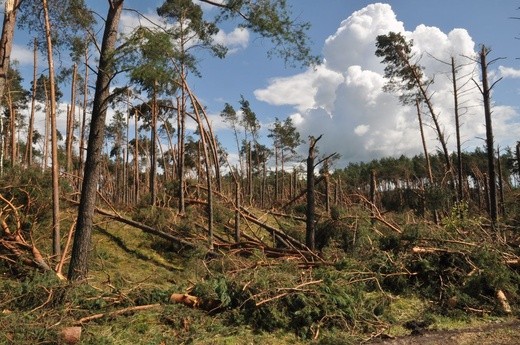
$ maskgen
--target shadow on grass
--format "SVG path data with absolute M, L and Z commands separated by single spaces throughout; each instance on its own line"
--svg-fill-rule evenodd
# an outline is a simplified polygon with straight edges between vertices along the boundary
M 181 268 L 163 263 L 136 249 L 132 249 L 127 246 L 123 239 L 117 236 L 98 226 L 96 229 L 100 233 L 106 236 L 116 244 L 120 248 L 129 254 L 134 256 L 139 259 L 143 260 L 149 263 L 152 263 L 157 266 L 164 268 L 168 270 L 183 270 Z

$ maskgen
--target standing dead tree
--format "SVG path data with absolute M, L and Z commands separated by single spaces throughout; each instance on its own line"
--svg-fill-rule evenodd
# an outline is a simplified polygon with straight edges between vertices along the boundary
M 337 153 L 332 154 L 322 159 L 317 163 L 315 163 L 317 142 L 322 138 L 322 134 L 316 138 L 312 136 L 309 137 L 309 147 L 307 161 L 307 184 L 306 193 L 307 197 L 306 214 L 306 246 L 312 251 L 314 251 L 316 247 L 315 242 L 315 192 L 315 180 L 314 169 L 320 164 L 324 162 L 328 162 L 330 159 L 338 157 Z
M 497 180 L 495 162 L 494 143 L 492 123 L 491 98 L 491 91 L 493 88 L 502 78 L 497 79 L 490 87 L 488 80 L 488 69 L 489 65 L 502 58 L 498 58 L 487 62 L 487 56 L 492 51 L 483 45 L 478 56 L 478 62 L 481 68 L 481 86 L 478 82 L 474 81 L 483 97 L 486 132 L 487 171 L 488 183 L 488 193 L 489 197 L 488 208 L 488 212 L 491 219 L 493 229 L 496 225 L 498 217 L 497 190 Z
M 315 221 L 314 217 L 315 213 L 315 204 L 314 200 L 315 196 L 314 189 L 314 171 L 315 149 L 317 142 L 322 138 L 322 134 L 317 138 L 312 137 L 314 136 L 309 137 L 309 150 L 307 160 L 307 197 L 306 220 L 306 243 L 307 247 L 311 250 L 315 250 Z

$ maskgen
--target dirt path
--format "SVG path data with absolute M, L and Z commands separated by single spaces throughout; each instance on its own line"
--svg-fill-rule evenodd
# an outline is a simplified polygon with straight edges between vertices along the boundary
M 520 320 L 516 320 L 508 322 L 492 324 L 488 324 L 473 328 L 456 330 L 427 330 L 420 333 L 422 334 L 393 338 L 395 339 L 380 339 L 369 342 L 368 344 L 401 345 L 471 345 L 475 344 L 482 345 L 520 345 Z

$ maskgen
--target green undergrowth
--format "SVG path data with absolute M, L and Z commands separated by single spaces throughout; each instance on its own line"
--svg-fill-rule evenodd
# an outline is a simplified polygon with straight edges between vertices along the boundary
M 419 327 L 434 329 L 448 329 L 473 325 L 475 321 L 519 316 L 520 276 L 518 269 L 507 265 L 505 259 L 520 255 L 519 249 L 500 239 L 520 237 L 513 226 L 505 229 L 499 238 L 482 224 L 483 220 L 470 217 L 464 206 L 446 216 L 441 226 L 411 220 L 406 214 L 384 216 L 399 232 L 379 222 L 372 222 L 367 212 L 359 208 L 333 210 L 334 217 L 319 220 L 316 232 L 319 256 L 304 258 L 296 254 L 279 258 L 268 257 L 262 248 L 207 251 L 204 234 L 199 224 L 204 224 L 203 211 L 191 205 L 185 218 L 176 217 L 170 209 L 142 208 L 128 216 L 185 239 L 199 239 L 194 249 L 182 249 L 165 240 L 119 223 L 96 217 L 90 259 L 89 280 L 83 284 L 60 281 L 53 273 L 16 269 L 22 265 L 0 261 L 0 344 L 55 344 L 62 329 L 98 314 L 102 316 L 82 322 L 82 344 L 358 344 L 379 334 L 404 335 Z M 283 229 L 295 238 L 304 238 L 303 225 L 297 220 L 270 217 L 263 219 L 274 227 Z M 216 238 L 230 238 L 229 226 L 233 213 L 219 205 L 215 232 Z M 198 298 L 198 309 L 170 302 L 171 293 L 189 294 Z M 33 225 L 32 234 L 36 244 L 46 252 L 47 228 Z M 271 234 L 247 223 L 247 235 L 271 241 Z M 512 309 L 511 315 L 506 314 L 495 295 L 503 291 Z M 63 214 L 69 223 L 75 210 L 65 210 Z M 144 305 L 143 310 L 131 310 Z

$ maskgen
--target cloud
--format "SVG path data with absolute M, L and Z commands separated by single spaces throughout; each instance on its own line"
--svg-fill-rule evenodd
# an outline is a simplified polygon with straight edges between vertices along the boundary
M 249 31 L 244 28 L 238 28 L 238 27 L 229 33 L 227 33 L 223 30 L 220 30 L 217 34 L 213 36 L 215 43 L 223 45 L 229 49 L 228 53 L 233 53 L 237 52 L 240 48 L 243 49 L 247 47 L 249 42 Z
M 338 85 L 344 81 L 344 76 L 340 73 L 335 72 L 320 65 L 315 69 L 310 69 L 303 73 L 292 77 L 274 78 L 270 81 L 270 85 L 264 89 L 258 89 L 254 91 L 255 97 L 260 100 L 275 105 L 293 105 L 300 111 L 321 106 L 327 109 L 333 99 L 334 91 Z
M 203 10 L 218 10 L 218 7 L 214 5 L 210 4 L 207 3 L 199 0 L 195 0 L 195 3 L 199 5 Z M 226 0 L 214 0 L 211 2 L 218 4 L 224 4 L 228 1 Z
M 133 12 L 122 12 L 119 25 L 120 32 L 126 35 L 130 34 L 137 28 L 141 26 L 151 28 L 155 28 L 159 25 L 164 25 L 162 19 L 155 12 L 151 12 L 140 14 Z
M 156 13 L 150 12 L 142 14 L 138 14 L 134 12 L 122 12 L 120 23 L 120 31 L 125 35 L 129 35 L 137 28 L 141 26 L 153 29 L 157 28 L 159 26 L 165 28 L 172 28 L 175 24 L 167 23 L 159 16 Z M 249 31 L 245 28 L 240 28 L 236 27 L 234 30 L 228 33 L 221 29 L 217 34 L 213 36 L 215 43 L 223 45 L 229 49 L 228 53 L 233 53 L 248 46 L 249 42 Z M 195 45 L 199 42 L 193 39 L 189 42 L 189 46 Z
M 504 78 L 520 78 L 520 69 L 510 68 L 512 67 L 499 66 L 498 70 L 499 70 L 500 75 Z
M 33 61 L 33 57 L 34 55 L 33 50 L 23 45 L 13 44 L 12 52 L 11 56 L 11 60 L 15 60 L 19 62 L 20 65 L 31 65 L 32 67 Z
M 298 113 L 290 115 L 302 137 L 324 134 L 319 143 L 320 152 L 327 154 L 337 152 L 343 157 L 337 166 L 343 166 L 349 162 L 392 156 L 419 154 L 423 152 L 421 141 L 416 107 L 400 105 L 397 95 L 382 91 L 386 81 L 384 77 L 384 66 L 375 55 L 376 36 L 393 31 L 402 33 L 414 42 L 413 53 L 424 68 L 425 76 L 434 82 L 428 90 L 450 150 L 455 150 L 455 129 L 453 89 L 450 72 L 452 68 L 446 64 L 454 56 L 461 77 L 479 79 L 475 74 L 478 69 L 467 57 L 475 57 L 475 44 L 466 29 L 455 29 L 446 33 L 435 27 L 419 25 L 412 31 L 406 31 L 403 23 L 398 20 L 389 4 L 372 4 L 354 13 L 342 22 L 334 34 L 328 37 L 324 43 L 323 52 L 324 57 L 322 65 L 290 77 L 272 78 L 266 87 L 255 91 L 257 99 L 275 105 L 292 105 Z M 481 95 L 473 83 L 467 83 L 459 101 L 462 105 L 461 132 L 465 150 L 484 145 L 480 138 L 485 137 L 485 130 Z M 514 108 L 506 106 L 495 106 L 493 110 L 496 142 L 502 146 L 514 143 L 520 135 L 519 116 Z M 429 152 L 435 152 L 440 146 L 427 109 L 421 109 Z M 501 75 L 520 76 L 520 71 L 505 68 L 501 68 Z

